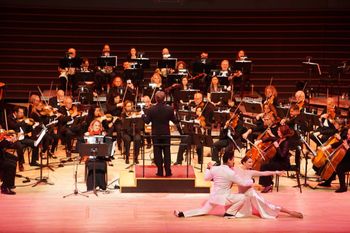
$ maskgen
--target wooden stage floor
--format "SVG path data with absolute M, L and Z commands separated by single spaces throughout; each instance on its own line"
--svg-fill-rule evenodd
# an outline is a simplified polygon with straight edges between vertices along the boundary
M 240 219 L 225 219 L 218 215 L 189 218 L 176 218 L 173 214 L 174 209 L 185 210 L 199 207 L 207 198 L 209 194 L 133 193 L 121 193 L 117 190 L 113 189 L 106 193 L 99 192 L 97 196 L 90 194 L 86 197 L 77 195 L 63 198 L 64 195 L 71 193 L 74 189 L 74 181 L 73 176 L 74 166 L 67 164 L 61 168 L 57 168 L 54 172 L 44 169 L 44 175 L 48 177 L 55 185 L 39 185 L 35 187 L 31 187 L 34 181 L 27 183 L 22 183 L 22 178 L 16 178 L 16 196 L 0 195 L 0 232 L 121 232 L 349 232 L 350 206 L 350 192 L 337 194 L 333 192 L 338 186 L 337 181 L 330 189 L 318 189 L 314 190 L 304 187 L 301 195 L 298 189 L 292 187 L 296 181 L 286 177 L 281 178 L 279 192 L 274 191 L 263 196 L 273 203 L 282 205 L 288 208 L 303 212 L 305 219 L 296 219 L 282 214 L 275 220 L 266 220 L 255 217 Z M 113 161 L 114 166 L 108 168 L 109 183 L 118 178 L 121 172 L 129 173 L 123 160 L 117 159 Z M 86 189 L 84 179 L 83 165 L 79 165 L 78 188 L 81 192 Z M 39 170 L 34 170 L 26 165 L 26 171 L 20 174 L 33 178 L 39 175 Z M 217 210 L 215 214 L 220 214 L 221 210 Z M 173 154 L 173 162 L 177 155 Z M 57 151 L 59 157 L 61 151 Z M 314 173 L 309 169 L 310 174 Z

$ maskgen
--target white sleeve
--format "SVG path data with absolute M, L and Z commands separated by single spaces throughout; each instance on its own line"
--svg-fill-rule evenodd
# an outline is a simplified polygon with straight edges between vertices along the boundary
M 204 179 L 207 181 L 211 181 L 213 178 L 212 174 L 210 169 L 206 169 Z
M 230 176 L 230 180 L 234 183 L 240 186 L 246 186 L 248 187 L 253 185 L 253 180 L 251 179 L 247 179 L 245 180 L 236 173 L 235 171 L 231 170 Z

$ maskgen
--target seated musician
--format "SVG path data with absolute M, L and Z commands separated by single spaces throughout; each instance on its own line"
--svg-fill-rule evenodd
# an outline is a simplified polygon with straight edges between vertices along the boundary
M 203 73 L 208 74 L 210 73 L 210 70 L 215 66 L 209 58 L 209 55 L 207 51 L 203 51 L 198 58 L 196 58 L 194 62 L 192 64 L 192 69 L 193 75 L 198 75 Z M 206 84 L 203 79 L 196 79 L 194 80 L 193 81 L 193 87 L 202 91 L 203 92 L 205 92 L 207 87 Z
M 278 105 L 278 98 L 277 100 L 278 93 L 276 89 L 273 85 L 268 85 L 267 87 L 266 85 L 264 92 L 265 96 L 265 100 L 263 101 L 264 105 L 266 103 L 271 104 L 275 107 L 279 106 Z
M 196 115 L 196 117 L 194 120 L 194 132 L 192 132 L 192 135 L 186 135 L 188 136 L 182 138 L 180 144 L 178 152 L 176 161 L 173 165 L 182 165 L 183 158 L 183 154 L 184 154 L 186 150 L 190 155 L 190 147 L 192 144 L 196 146 L 196 150 L 198 157 L 198 164 L 203 164 L 203 147 L 205 143 L 203 140 L 202 136 L 207 135 L 206 120 L 204 116 L 205 115 L 202 115 L 203 110 L 201 106 L 198 106 L 195 111 Z
M 49 105 L 56 109 L 57 109 L 61 106 L 63 105 L 64 97 L 65 99 L 65 94 L 63 90 L 58 90 L 55 97 L 51 97 L 49 100 Z
M 306 102 L 305 95 L 304 91 L 300 90 L 296 92 L 295 95 L 296 104 L 299 108 L 300 112 L 302 112 L 303 114 L 305 107 L 306 109 Z
M 76 106 L 73 107 L 72 100 L 72 98 L 67 96 L 64 100 L 64 106 L 61 106 L 58 111 L 61 115 L 58 118 L 58 133 L 61 140 L 66 146 L 66 155 L 71 161 L 72 143 L 73 138 L 77 138 L 82 136 L 82 129 L 80 123 L 83 122 L 81 116 L 79 116 L 79 112 L 77 110 Z
M 60 67 L 59 65 L 58 69 L 60 82 L 60 89 L 62 90 L 66 90 L 70 89 L 70 85 L 72 85 L 72 89 L 75 90 L 76 90 L 77 86 L 75 80 L 76 67 Z M 66 55 L 65 57 L 69 59 L 73 59 L 77 58 L 77 54 L 76 49 L 72 48 L 69 48 L 66 53 Z
M 290 127 L 291 129 L 295 131 L 295 134 L 291 137 L 290 142 L 290 148 L 295 151 L 295 162 L 298 168 L 300 168 L 300 156 L 301 152 L 298 148 L 299 145 L 302 149 L 302 144 L 300 140 L 300 136 L 305 135 L 308 130 L 308 126 L 307 121 L 305 115 L 300 109 L 301 105 L 293 104 L 292 104 L 289 111 L 289 117 L 285 118 L 282 119 L 280 123 L 282 125 L 286 125 Z
M 122 129 L 122 138 L 124 143 L 126 160 L 126 164 L 129 164 L 130 150 L 131 141 L 135 142 L 134 143 L 134 156 L 133 154 L 134 163 L 137 164 L 139 163 L 138 158 L 140 150 L 141 144 L 141 131 L 136 125 L 134 126 L 127 125 L 126 120 L 129 118 L 133 118 L 137 117 L 137 115 L 134 109 L 133 102 L 127 100 L 124 104 L 124 108 L 122 113 L 121 115 L 123 128 Z
M 29 115 L 32 111 L 32 108 L 36 106 L 40 103 L 41 103 L 41 99 L 39 95 L 35 93 L 32 93 L 29 98 L 29 102 L 28 111 Z
M 243 118 L 239 110 L 235 111 L 237 107 L 234 107 L 230 109 L 230 119 L 226 121 L 226 122 L 222 130 L 221 129 L 219 140 L 214 143 L 212 149 L 212 161 L 216 161 L 216 164 L 220 164 L 221 162 L 219 157 L 219 153 L 221 149 L 225 148 L 225 152 L 229 151 L 233 151 L 234 149 L 238 149 L 241 147 L 242 141 L 241 143 L 242 136 L 247 130 L 243 125 Z
M 54 114 L 53 110 L 47 109 L 41 101 L 39 104 L 32 108 L 32 112 L 30 114 L 30 118 L 32 118 L 35 122 L 39 123 L 39 126 L 34 129 L 33 132 L 33 136 L 34 136 L 33 140 L 36 140 L 41 132 L 42 128 L 43 129 L 42 125 L 46 126 L 47 125 L 52 121 L 59 115 L 59 113 L 55 114 Z M 51 158 L 56 158 L 56 156 L 54 156 L 55 151 L 58 145 L 59 136 L 55 133 L 54 129 L 54 125 L 47 127 L 47 131 L 41 141 L 42 147 L 41 153 L 43 154 L 47 153 L 47 156 Z
M 2 180 L 1 191 L 2 194 L 13 195 L 17 194 L 12 190 L 14 188 L 15 184 L 16 167 L 17 161 L 17 157 L 14 155 L 6 151 L 7 148 L 11 148 L 16 141 L 17 139 L 16 135 L 14 131 L 11 132 L 9 131 L 5 132 L 1 132 L 0 135 L 0 179 Z
M 331 149 L 331 148 L 338 151 L 334 151 L 334 155 L 338 156 L 341 158 L 340 156 L 344 156 L 336 167 L 336 174 L 338 175 L 340 187 L 334 192 L 339 193 L 346 192 L 347 190 L 347 186 L 345 180 L 345 173 L 349 171 L 350 171 L 350 128 L 345 128 L 342 133 L 339 141 L 324 147 L 322 147 L 322 150 L 325 151 Z M 334 175 L 332 175 L 331 178 L 324 182 L 318 185 L 330 187 L 331 182 L 334 178 Z M 330 162 L 332 162 L 333 158 L 330 158 Z M 334 159 L 338 159 L 334 156 Z
M 262 142 L 272 142 L 273 146 L 276 150 L 270 153 L 276 153 L 267 163 L 261 165 L 261 171 L 268 171 L 285 170 L 289 169 L 290 165 L 290 153 L 289 155 L 290 144 L 289 140 L 294 134 L 293 130 L 286 125 L 281 125 L 278 129 L 277 134 L 278 132 L 278 137 L 271 137 L 265 138 L 261 140 L 256 141 L 256 145 Z M 266 193 L 272 191 L 272 176 L 263 176 L 259 178 L 259 184 L 263 186 L 264 188 L 261 193 Z M 263 156 L 268 157 L 265 153 Z
M 111 79 L 116 76 L 116 74 L 114 70 L 116 68 L 113 66 L 106 66 L 102 67 L 98 67 L 98 72 L 97 70 L 95 78 L 96 88 L 98 92 L 104 91 L 106 91 L 108 92 L 110 85 Z M 111 57 L 111 51 L 110 46 L 109 44 L 105 44 L 103 47 L 101 55 L 101 58 Z
M 161 89 L 162 87 L 162 78 L 159 72 L 155 72 L 152 76 L 150 82 L 152 84 L 156 87 L 155 88 Z
M 148 114 L 149 110 L 152 106 L 152 104 L 151 100 L 149 96 L 145 95 L 142 99 L 145 105 L 144 106 L 143 110 L 146 115 Z M 146 140 L 147 143 L 146 148 L 149 149 L 151 148 L 151 137 L 147 137 Z M 144 134 L 149 136 L 152 135 L 148 132 L 144 132 Z
M 245 139 L 247 139 L 251 142 L 255 142 L 253 141 L 258 138 L 258 136 L 265 132 L 271 132 L 272 135 L 269 136 L 277 135 L 277 130 L 279 125 L 278 123 L 279 121 L 276 110 L 273 105 L 269 104 L 264 104 L 263 107 L 263 113 L 258 114 L 256 117 L 256 127 L 247 130 L 242 136 Z M 271 131 L 265 131 L 269 129 Z
M 338 110 L 335 105 L 334 102 L 333 98 L 327 98 L 327 106 L 325 110 L 322 113 L 319 120 L 320 120 L 320 125 L 315 131 L 310 134 L 310 139 L 314 141 L 317 145 L 318 146 L 325 142 L 339 130 L 339 120 L 337 123 L 338 116 L 340 115 Z
M 135 47 L 131 47 L 128 54 L 127 55 L 127 61 L 129 61 L 133 59 L 137 59 L 139 57 L 138 54 L 138 53 Z
M 180 94 L 182 90 L 187 90 L 191 89 L 191 83 L 190 85 L 188 76 L 184 76 L 181 80 L 181 83 L 177 83 L 165 89 L 165 92 L 173 96 L 174 102 L 173 101 L 174 109 L 177 109 L 181 108 L 179 107 L 185 103 L 181 100 L 181 96 Z
M 30 163 L 31 166 L 39 166 L 38 159 L 38 147 L 34 147 L 35 140 L 31 139 L 34 122 L 34 120 L 29 118 L 24 118 L 24 108 L 22 107 L 16 106 L 12 114 L 8 115 L 7 119 L 8 125 L 8 129 L 13 130 L 18 134 L 18 140 L 13 144 L 13 148 L 17 150 L 16 151 L 18 156 L 19 170 L 22 171 L 24 170 L 23 163 L 24 165 L 24 149 L 29 146 L 32 150 L 32 155 Z
M 212 92 L 219 92 L 224 91 L 225 85 L 224 87 L 220 86 L 220 84 L 219 80 L 217 76 L 213 76 L 211 80 L 211 82 L 207 92 L 207 97 L 208 101 L 209 101 L 215 106 L 219 106 L 226 105 L 228 104 L 221 101 L 217 102 L 214 103 L 212 100 L 211 95 Z
M 87 190 L 90 191 L 94 189 L 94 178 L 93 176 L 94 172 L 94 168 L 95 170 L 95 187 L 98 187 L 103 190 L 106 190 L 106 177 L 107 167 L 106 162 L 105 160 L 101 160 L 97 158 L 87 159 L 86 164 L 88 169 L 87 184 Z M 88 130 L 85 134 L 85 136 L 90 136 L 90 137 L 102 135 L 106 135 L 105 134 L 102 124 L 99 120 L 93 120 L 90 124 Z M 94 156 L 98 156 L 98 153 L 97 155 Z

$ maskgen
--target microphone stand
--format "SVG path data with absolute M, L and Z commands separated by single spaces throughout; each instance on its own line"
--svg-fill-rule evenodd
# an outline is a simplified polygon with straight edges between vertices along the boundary
M 77 179 L 78 165 L 79 163 L 77 162 L 79 157 L 77 157 L 74 162 L 75 162 L 74 167 L 74 188 L 75 186 L 73 193 L 68 194 L 63 196 L 63 198 L 70 197 L 68 196 L 76 195 L 74 196 L 79 195 L 84 196 L 88 198 L 90 196 L 86 195 L 78 190 L 77 183 Z

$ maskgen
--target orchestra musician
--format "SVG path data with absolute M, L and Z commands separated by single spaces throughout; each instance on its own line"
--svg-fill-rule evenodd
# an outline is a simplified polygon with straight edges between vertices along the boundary
M 70 88 L 70 84 L 72 85 L 72 89 L 73 91 L 76 90 L 77 87 L 75 78 L 76 68 L 74 67 L 60 67 L 59 65 L 58 69 L 60 82 L 60 89 L 65 90 L 71 89 Z M 72 48 L 69 48 L 66 53 L 66 55 L 65 57 L 70 60 L 75 59 L 77 58 L 77 54 L 76 49 Z
M 247 71 L 237 70 L 233 70 L 233 72 L 229 78 L 229 80 L 232 87 L 233 85 L 232 91 L 236 92 L 240 91 L 242 94 L 244 90 L 246 90 L 247 86 L 249 86 L 249 81 L 244 72 L 246 72 Z M 247 59 L 247 57 L 244 50 L 239 50 L 236 55 L 236 57 L 235 61 L 240 62 L 241 62 Z
M 298 109 L 302 112 L 304 112 L 304 108 L 306 107 L 305 96 L 305 95 L 304 91 L 300 90 L 296 92 L 295 95 L 296 105 L 300 108 Z
M 64 100 L 64 105 L 59 108 L 58 111 L 61 114 L 58 118 L 58 134 L 61 140 L 66 146 L 66 155 L 69 160 L 71 160 L 72 145 L 72 141 L 74 137 L 80 137 L 80 141 L 82 141 L 81 136 L 82 138 L 82 132 L 83 132 L 81 127 L 79 124 L 75 124 L 76 119 L 79 115 L 79 113 L 76 108 L 77 107 L 73 107 L 72 101 L 72 97 L 66 96 Z
M 17 138 L 15 133 L 13 130 L 12 132 L 8 131 L 6 132 L 4 131 L 0 133 L 0 177 L 2 181 L 1 189 L 1 193 L 4 194 L 10 195 L 14 195 L 17 193 L 12 190 L 15 186 L 15 180 L 17 161 L 17 157 L 13 154 L 9 153 L 6 149 L 9 148 L 13 148 L 15 142 L 16 142 Z
M 208 74 L 210 73 L 210 71 L 213 67 L 214 66 L 212 62 L 209 58 L 209 56 L 208 52 L 204 51 L 200 54 L 199 58 L 195 59 L 195 60 L 192 64 L 192 69 L 193 75 L 198 75 L 203 73 Z M 193 88 L 201 90 L 203 92 L 205 92 L 207 87 L 206 88 L 206 83 L 204 79 L 195 79 L 193 82 Z
M 144 103 L 145 104 L 142 110 L 143 110 L 146 115 L 147 115 L 149 111 L 152 106 L 152 104 L 151 100 L 149 96 L 145 95 L 146 96 L 143 96 L 142 100 Z M 146 148 L 149 149 L 151 148 L 151 137 L 147 137 L 146 140 L 147 143 Z M 149 136 L 152 135 L 148 132 L 144 132 L 145 135 Z
M 98 92 L 100 92 L 106 90 L 108 92 L 110 85 L 111 79 L 116 76 L 116 74 L 114 70 L 115 68 L 115 66 L 105 66 L 103 67 L 98 67 L 98 71 L 96 73 L 95 78 L 96 88 Z M 105 44 L 103 47 L 101 55 L 101 58 L 107 58 L 111 56 L 111 51 L 110 46 L 109 44 Z
M 346 132 L 346 136 L 344 135 L 345 133 L 344 133 L 339 141 L 324 147 L 321 147 L 323 151 L 327 150 L 331 148 L 337 150 L 343 150 L 343 151 L 339 153 L 343 153 L 343 157 L 344 156 L 336 167 L 336 174 L 338 175 L 340 187 L 334 192 L 339 193 L 346 192 L 347 188 L 345 180 L 345 173 L 349 171 L 350 171 L 350 128 L 345 128 L 344 132 Z M 327 181 L 330 187 L 330 182 L 333 180 L 331 179 Z M 323 185 L 321 186 L 325 186 L 327 185 Z
M 165 92 L 159 91 L 155 93 L 155 97 L 157 104 L 151 107 L 148 112 L 142 115 L 142 117 L 145 123 L 148 124 L 152 122 L 152 132 L 153 140 L 154 156 L 155 162 L 157 166 L 157 176 L 163 176 L 164 173 L 163 168 L 165 169 L 165 176 L 172 176 L 171 169 L 170 136 L 169 121 L 176 123 L 178 122 L 174 114 L 173 108 L 165 104 Z M 162 154 L 164 154 L 164 159 L 162 155 Z
M 278 93 L 275 87 L 276 86 L 271 85 L 267 85 L 269 86 L 266 86 L 264 92 L 265 96 L 265 100 L 263 101 L 264 105 L 266 103 L 271 104 L 275 107 L 279 106 L 278 105 L 278 98 L 277 100 Z
M 298 168 L 300 168 L 300 156 L 301 152 L 299 148 L 302 148 L 302 143 L 300 139 L 300 136 L 305 135 L 308 130 L 308 127 L 306 118 L 304 112 L 301 111 L 302 108 L 299 106 L 304 106 L 304 104 L 300 105 L 296 104 L 292 104 L 290 107 L 289 112 L 289 118 L 283 118 L 280 123 L 282 125 L 286 125 L 290 127 L 291 129 L 295 131 L 295 134 L 291 137 L 289 141 L 290 145 L 289 145 L 292 150 L 295 150 L 295 162 Z
M 256 141 L 256 144 L 259 144 L 261 142 L 273 142 L 273 147 L 277 148 L 274 156 L 266 163 L 261 165 L 261 171 L 266 171 L 287 170 L 290 168 L 289 151 L 290 147 L 290 143 L 289 141 L 290 137 L 294 135 L 294 131 L 286 125 L 280 125 L 277 132 L 279 137 L 268 137 L 261 140 Z M 261 176 L 259 179 L 259 184 L 265 188 L 260 192 L 265 193 L 272 191 L 272 176 Z
M 131 118 L 137 117 L 137 113 L 136 113 L 134 109 L 133 102 L 127 100 L 127 101 L 124 102 L 124 106 L 123 111 L 121 115 L 123 128 L 122 129 L 122 138 L 124 143 L 125 153 L 126 161 L 125 159 L 126 164 L 129 164 L 130 150 L 131 141 L 135 142 L 134 143 L 134 150 L 133 159 L 135 164 L 138 164 L 139 162 L 138 158 L 141 146 L 141 131 L 137 126 L 127 125 L 126 123 L 126 119 Z M 138 116 L 141 117 L 139 114 Z
M 49 105 L 56 109 L 57 109 L 61 106 L 62 106 L 65 96 L 65 95 L 64 91 L 60 89 L 61 90 L 57 90 L 56 95 L 55 97 L 51 97 L 49 100 Z
M 218 106 L 227 105 L 227 103 L 219 101 L 214 103 L 212 100 L 211 96 L 212 92 L 219 92 L 224 91 L 225 86 L 220 86 L 219 80 L 217 76 L 213 76 L 211 80 L 211 82 L 207 92 L 207 97 L 208 101 L 210 101 L 214 106 Z
M 256 127 L 251 128 L 246 131 L 242 136 L 244 139 L 247 139 L 252 142 L 260 136 L 258 135 L 260 135 L 266 131 L 266 132 L 270 134 L 270 136 L 277 135 L 277 130 L 279 125 L 278 123 L 278 119 L 277 115 L 276 110 L 273 105 L 269 104 L 263 104 L 263 113 L 258 114 L 256 117 Z
M 54 111 L 48 108 L 45 108 L 44 104 L 41 101 L 39 104 L 32 108 L 32 111 L 29 116 L 34 120 L 34 121 L 39 123 L 39 126 L 34 129 L 33 134 L 34 139 L 36 139 L 39 135 L 42 129 L 42 125 L 46 126 L 47 125 L 52 121 L 60 114 L 58 113 L 54 113 Z M 54 125 L 48 127 L 46 133 L 42 139 L 41 144 L 42 144 L 42 148 L 41 153 L 43 154 L 47 153 L 47 156 L 51 158 L 57 158 L 54 154 L 57 147 L 59 138 L 57 134 L 55 133 L 54 129 Z
M 138 54 L 138 53 L 135 47 L 131 47 L 128 54 L 127 55 L 127 61 L 129 61 L 133 59 L 137 59 L 139 57 Z
M 30 166 L 40 166 L 38 162 L 37 163 L 38 158 L 39 148 L 34 146 L 35 140 L 31 139 L 34 122 L 33 119 L 25 118 L 24 113 L 24 108 L 22 107 L 16 106 L 14 109 L 12 114 L 8 115 L 7 119 L 8 125 L 8 130 L 14 130 L 18 135 L 18 140 L 13 144 L 13 148 L 16 150 L 18 157 L 19 170 L 22 171 L 24 170 L 23 163 L 24 165 L 24 151 L 25 147 L 30 147 L 32 150 L 32 155 L 30 163 Z
M 230 151 L 234 151 L 234 149 L 239 149 L 242 142 L 241 143 L 242 136 L 247 130 L 243 125 L 243 118 L 239 110 L 235 110 L 238 108 L 236 107 L 232 107 L 234 108 L 230 108 L 230 119 L 226 121 L 226 122 L 223 128 L 220 133 L 220 136 L 219 140 L 214 143 L 212 149 L 212 161 L 214 161 L 218 164 L 222 163 L 221 162 L 219 157 L 219 153 L 222 148 L 225 148 L 225 152 Z
M 313 140 L 318 146 L 322 145 L 319 143 L 323 143 L 325 142 L 332 136 L 336 133 L 337 133 L 340 128 L 339 114 L 339 110 L 335 106 L 333 98 L 327 98 L 327 106 L 325 110 L 322 113 L 319 119 L 320 121 L 320 125 L 315 131 L 310 134 L 310 139 Z
M 94 189 L 94 168 L 95 170 L 95 188 L 98 187 L 103 190 L 106 190 L 107 186 L 106 179 L 107 167 L 106 162 L 107 161 L 96 158 L 89 158 L 86 162 L 87 170 L 88 168 L 88 173 L 86 182 L 87 186 L 87 191 L 90 191 Z M 88 131 L 83 135 L 91 137 L 105 135 L 104 129 L 100 120 L 94 119 L 96 120 L 91 121 L 90 126 L 89 124 Z
M 29 98 L 29 105 L 27 110 L 28 110 L 27 114 L 31 113 L 33 108 L 37 106 L 37 105 L 41 103 L 41 99 L 39 95 L 36 93 L 32 93 Z
M 186 149 L 189 154 L 190 152 L 190 147 L 193 143 L 196 147 L 196 151 L 198 156 L 198 164 L 203 164 L 203 147 L 205 142 L 202 140 L 201 136 L 203 135 L 207 135 L 206 121 L 204 115 L 202 115 L 203 110 L 201 106 L 197 106 L 195 112 L 196 117 L 193 121 L 195 130 L 194 129 L 193 135 L 187 135 L 182 138 L 180 143 L 176 161 L 173 165 L 182 165 L 183 158 L 183 154 L 185 153 Z

